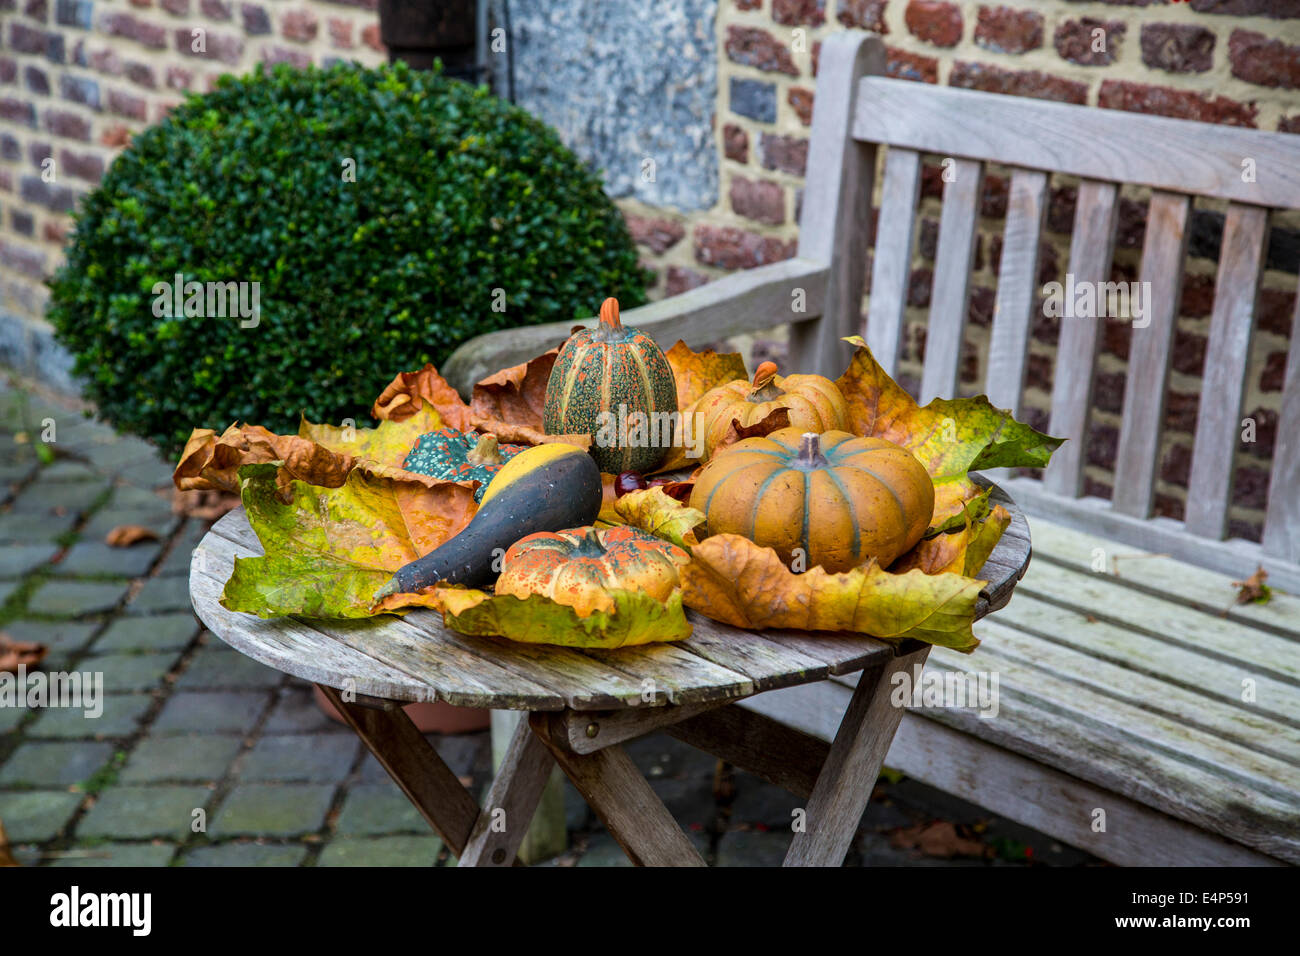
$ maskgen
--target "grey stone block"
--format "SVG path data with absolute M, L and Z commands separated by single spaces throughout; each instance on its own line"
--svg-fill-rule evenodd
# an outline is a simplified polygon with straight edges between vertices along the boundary
M 336 833 L 342 836 L 367 836 L 400 833 L 427 834 L 428 825 L 408 799 L 394 783 L 357 785 L 350 790 L 336 824 Z
M 56 574 L 62 576 L 101 576 L 127 578 L 139 577 L 147 572 L 161 550 L 161 545 L 156 542 L 141 542 L 126 548 L 111 547 L 101 541 L 84 541 L 73 546 L 60 562 L 53 569 Z
M 127 592 L 128 582 L 91 582 L 70 580 L 50 579 L 41 584 L 28 600 L 27 609 L 30 613 L 56 616 L 75 617 L 112 610 Z
M 323 849 L 317 865 L 331 867 L 346 866 L 369 867 L 418 867 L 433 866 L 442 847 L 441 840 L 432 836 L 398 836 L 366 839 L 354 838 L 335 839 Z
M 79 806 L 83 795 L 63 792 L 33 791 L 0 792 L 0 816 L 10 840 L 13 844 L 44 842 L 54 838 L 61 830 Z
M 140 722 L 152 705 L 152 698 L 142 694 L 106 694 L 102 699 L 102 711 L 98 717 L 88 717 L 85 708 L 49 708 L 29 727 L 28 736 L 39 738 L 66 739 L 128 737 L 136 731 Z M 87 669 L 83 662 L 76 670 L 83 671 Z
M 265 693 L 239 692 L 221 692 L 215 693 L 178 691 L 171 696 L 152 725 L 154 733 L 220 732 L 233 733 L 244 732 L 251 728 L 268 702 L 269 696 Z
M 109 627 L 94 643 L 96 653 L 132 650 L 177 650 L 185 648 L 201 627 L 192 612 L 184 613 L 118 618 Z
M 146 737 L 135 747 L 120 775 L 122 783 L 152 783 L 161 781 L 214 782 L 222 778 L 243 745 L 239 737 L 211 734 L 177 737 Z
M 232 842 L 214 846 L 202 847 L 189 851 L 183 858 L 181 864 L 186 867 L 292 867 L 301 865 L 307 853 L 307 848 L 297 845 L 266 845 L 250 842 Z
M 361 746 L 360 742 L 351 735 L 302 735 L 262 737 L 245 758 L 240 771 L 241 781 L 296 781 L 326 783 L 342 780 L 349 773 Z
M 278 786 L 258 784 L 241 784 L 234 789 L 217 812 L 208 832 L 213 837 L 236 835 L 288 836 L 318 831 L 322 825 L 333 796 L 334 787 L 327 785 L 289 784 Z
M 113 843 L 75 847 L 61 855 L 57 855 L 49 861 L 48 866 L 63 868 L 106 867 L 164 867 L 169 865 L 175 850 L 174 845 L 162 843 Z
M 0 786 L 66 787 L 83 782 L 108 762 L 114 751 L 113 744 L 98 742 L 24 742 L 0 768 Z
M 205 787 L 187 786 L 115 786 L 102 793 L 77 828 L 78 837 L 144 838 L 159 837 L 187 838 L 191 832 L 196 810 L 204 810 L 212 797 L 212 791 Z

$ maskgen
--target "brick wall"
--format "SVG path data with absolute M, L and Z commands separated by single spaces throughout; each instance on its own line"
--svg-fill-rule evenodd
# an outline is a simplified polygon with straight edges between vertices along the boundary
M 846 25 L 882 32 L 888 48 L 888 74 L 909 80 L 1300 134 L 1300 3 L 1295 0 L 1095 0 L 1010 0 L 1002 4 L 932 0 L 723 0 L 717 27 L 721 61 L 715 137 L 722 158 L 719 201 L 711 211 L 687 217 L 629 202 L 623 204 L 647 263 L 658 275 L 653 295 L 673 295 L 727 273 L 792 256 L 815 86 L 817 40 Z M 1231 533 L 1259 538 L 1300 256 L 1300 215 L 1277 216 L 1257 322 L 1246 413 L 1258 422 L 1258 441 L 1239 454 Z M 1222 225 L 1222 203 L 1197 203 L 1173 360 L 1157 511 L 1182 517 Z M 963 363 L 964 389 L 973 394 L 986 362 L 1009 180 L 994 166 L 987 175 Z M 1093 425 L 1088 438 L 1088 491 L 1109 497 L 1124 388 L 1129 329 L 1110 322 L 1099 364 Z M 942 191 L 940 157 L 930 157 L 925 171 L 911 284 L 902 378 L 913 387 L 919 378 Z M 1039 281 L 1063 280 L 1073 219 L 1074 180 L 1055 176 Z M 1034 329 L 1025 418 L 1046 431 L 1058 324 L 1042 317 Z M 1134 279 L 1140 261 L 1147 193 L 1125 189 L 1115 259 L 1115 278 Z M 779 331 L 737 343 L 751 349 L 751 362 L 784 354 L 783 335 Z M 1094 30 L 1104 30 L 1105 50 L 1094 50 Z
M 185 91 L 204 92 L 221 73 L 251 71 L 258 63 L 324 64 L 339 57 L 375 64 L 385 61 L 373 0 L 0 0 L 0 317 L 0 364 L 38 372 L 56 387 L 66 385 L 67 360 L 51 343 L 41 315 L 47 296 L 41 280 L 57 267 L 77 197 L 92 189 L 132 133 L 163 117 Z

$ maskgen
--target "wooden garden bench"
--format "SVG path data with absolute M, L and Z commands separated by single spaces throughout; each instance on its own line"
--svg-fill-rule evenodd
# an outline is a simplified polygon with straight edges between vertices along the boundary
M 931 667 L 998 672 L 1002 702 L 996 719 L 939 707 L 908 711 L 888 757 L 889 765 L 1113 862 L 1129 864 L 1300 863 L 1300 599 L 1278 592 L 1268 604 L 1232 607 L 1233 583 L 1264 567 L 1273 586 L 1300 595 L 1300 310 L 1293 323 L 1262 543 L 1225 539 L 1257 290 L 1265 262 L 1269 209 L 1300 209 L 1300 137 L 940 87 L 882 77 L 885 49 L 877 36 L 849 31 L 826 39 L 822 49 L 797 255 L 625 313 L 625 320 L 669 344 L 679 337 L 697 347 L 737 334 L 791 323 L 791 369 L 838 375 L 850 356 L 840 337 L 861 332 L 870 209 L 879 151 L 883 173 L 865 336 L 885 370 L 895 371 L 901 349 L 923 154 L 950 159 L 951 180 L 945 184 L 919 400 L 956 395 L 985 162 L 1012 168 L 985 390 L 995 405 L 1020 412 L 1038 293 L 1038 254 L 1052 173 L 1080 178 L 1068 270 L 1078 283 L 1110 280 L 1121 184 L 1147 187 L 1150 201 L 1139 280 L 1151 282 L 1149 325 L 1133 329 L 1112 500 L 1084 495 L 1084 450 L 1102 321 L 1094 317 L 1062 318 L 1052 397 L 1050 433 L 1068 438 L 1043 477 L 997 476 L 1029 514 L 1038 557 L 1015 603 L 977 628 L 985 643 L 972 657 L 936 650 Z M 1152 516 L 1171 355 L 1193 197 L 1227 205 L 1184 521 Z M 464 345 L 444 368 L 457 388 L 553 346 L 567 336 L 569 322 L 489 334 Z M 852 696 L 852 679 L 833 679 L 761 696 L 746 705 L 809 733 L 829 739 Z M 1122 563 L 1120 576 L 1093 569 L 1133 554 L 1156 555 Z M 807 311 L 791 312 L 801 289 Z

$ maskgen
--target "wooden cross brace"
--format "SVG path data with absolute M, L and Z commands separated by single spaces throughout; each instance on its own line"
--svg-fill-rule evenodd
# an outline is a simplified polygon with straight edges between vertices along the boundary
M 878 662 L 864 670 L 834 738 L 829 744 L 727 701 L 596 713 L 575 711 L 535 712 L 519 723 L 482 808 L 395 702 L 345 701 L 338 689 L 318 685 L 463 866 L 516 866 L 516 856 L 553 768 L 557 763 L 634 864 L 652 866 L 704 866 L 704 861 L 620 744 L 658 729 L 783 788 L 807 801 L 801 827 L 795 827 L 785 866 L 839 866 L 846 856 L 904 709 L 890 702 L 893 675 L 925 663 L 929 646 Z

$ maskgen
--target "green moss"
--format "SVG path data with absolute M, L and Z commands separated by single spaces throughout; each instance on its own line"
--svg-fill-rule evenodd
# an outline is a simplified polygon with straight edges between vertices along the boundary
M 278 67 L 271 72 L 224 78 L 208 95 L 191 96 L 161 123 L 138 134 L 83 204 L 65 265 L 52 280 L 49 316 L 102 414 L 118 428 L 146 437 L 175 454 L 193 426 L 223 428 L 236 419 L 293 431 L 302 412 L 315 421 L 338 421 L 365 409 L 397 372 L 443 361 L 464 340 L 495 329 L 589 316 L 609 294 L 632 306 L 644 301 L 645 274 L 621 217 L 592 173 L 543 124 L 485 90 L 401 66 L 372 70 L 340 64 L 327 70 Z M 238 317 L 155 317 L 155 287 L 181 273 L 187 282 L 258 282 L 261 323 L 246 329 Z M 506 311 L 493 311 L 502 294 Z M 355 182 L 344 175 L 355 163 Z

